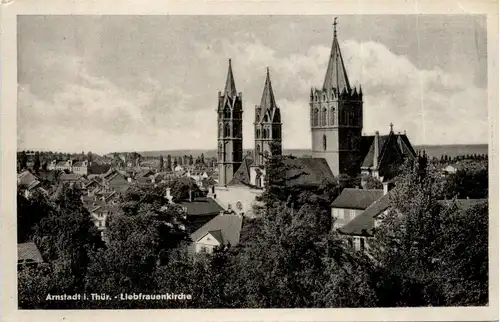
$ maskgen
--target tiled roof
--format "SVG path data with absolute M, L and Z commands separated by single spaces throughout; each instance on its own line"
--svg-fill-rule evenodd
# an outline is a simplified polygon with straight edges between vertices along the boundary
M 383 189 L 365 189 L 345 188 L 338 197 L 334 200 L 330 206 L 334 208 L 352 209 L 365 210 L 378 199 L 383 195 Z
M 362 213 L 338 230 L 341 234 L 352 235 L 373 236 L 373 230 L 376 217 L 389 208 L 390 204 L 390 193 L 383 196 L 375 202 Z M 456 199 L 455 201 L 458 207 L 464 211 L 474 206 L 487 202 L 487 199 Z M 444 206 L 451 203 L 453 200 L 439 200 L 438 204 Z
M 67 166 L 67 161 L 61 161 L 57 162 L 56 166 L 63 167 Z
M 225 214 L 223 215 L 219 215 L 215 217 L 192 234 L 191 233 L 191 238 L 195 243 L 207 234 L 207 233 L 215 231 L 220 231 L 220 238 L 224 244 L 228 243 L 235 247 L 239 242 L 242 225 L 242 216 L 236 215 Z
M 34 175 L 30 172 L 26 170 L 18 175 L 18 185 L 28 189 L 32 189 L 40 184 L 40 183 L 35 175 Z
M 343 234 L 354 235 L 358 235 L 371 236 L 374 225 L 375 218 L 380 214 L 389 208 L 390 202 L 390 194 L 386 194 L 381 197 L 369 206 L 364 212 L 357 216 L 345 225 L 339 229 L 339 232 Z
M 37 247 L 33 242 L 29 242 L 25 243 L 21 243 L 17 245 L 18 253 L 18 264 L 21 260 L 25 263 L 33 262 L 36 263 L 42 263 L 43 259 L 40 252 Z
M 75 181 L 81 178 L 82 176 L 78 174 L 73 173 L 65 174 L 67 173 L 62 173 L 59 178 L 60 180 L 67 181 Z
M 86 165 L 84 161 L 77 161 L 79 162 L 75 162 L 73 165 L 73 167 L 82 167 Z
M 187 210 L 187 216 L 194 216 L 213 215 L 218 214 L 224 210 L 216 201 L 211 198 L 205 197 L 198 197 L 191 202 L 187 201 L 183 201 L 178 203 L 181 207 L 185 207 Z

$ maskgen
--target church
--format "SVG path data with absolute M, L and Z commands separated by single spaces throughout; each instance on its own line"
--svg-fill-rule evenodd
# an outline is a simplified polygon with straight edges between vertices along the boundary
M 381 136 L 377 130 L 374 135 L 362 135 L 363 121 L 363 93 L 361 87 L 351 87 L 338 40 L 335 19 L 332 45 L 323 85 L 318 88 L 312 87 L 309 94 L 310 124 L 312 143 L 312 158 L 296 158 L 286 161 L 301 167 L 303 175 L 296 183 L 311 186 L 319 186 L 324 178 L 333 178 L 343 174 L 351 176 L 364 175 L 372 176 L 383 182 L 392 179 L 405 158 L 416 158 L 416 153 L 405 133 L 394 133 L 392 122 L 388 134 Z M 237 92 L 230 59 L 224 92 L 219 92 L 217 113 L 218 131 L 218 168 L 219 172 L 218 185 L 214 190 L 215 199 L 223 206 L 242 214 L 250 215 L 257 195 L 262 192 L 266 157 L 271 155 L 271 144 L 282 147 L 282 133 L 281 110 L 277 105 L 272 86 L 269 68 L 267 70 L 260 105 L 255 106 L 254 131 L 254 148 L 251 157 L 243 155 L 243 104 L 242 93 Z

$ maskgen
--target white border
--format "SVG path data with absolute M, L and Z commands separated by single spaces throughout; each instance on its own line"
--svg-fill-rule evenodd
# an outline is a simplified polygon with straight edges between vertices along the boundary
M 0 44 L 1 48 L 2 93 L 0 107 L 0 134 L 1 149 L 0 196 L 1 218 L 0 222 L 1 250 L 0 282 L 1 288 L 0 314 L 2 321 L 65 320 L 72 321 L 86 321 L 90 319 L 115 319 L 135 321 L 144 317 L 154 322 L 166 319 L 176 321 L 360 321 L 415 321 L 463 321 L 498 320 L 498 127 L 498 2 L 491 0 L 445 1 L 360 0 L 347 2 L 343 1 L 159 1 L 101 0 L 73 1 L 51 0 L 14 0 L 7 4 L 3 4 L 1 16 L 2 35 Z M 17 311 L 16 244 L 16 123 L 17 89 L 16 16 L 20 14 L 93 14 L 124 15 L 216 15 L 296 15 L 389 14 L 488 14 L 488 65 L 490 140 L 489 144 L 490 172 L 490 306 L 478 308 L 422 308 L 376 309 L 277 309 L 167 310 L 131 310 Z

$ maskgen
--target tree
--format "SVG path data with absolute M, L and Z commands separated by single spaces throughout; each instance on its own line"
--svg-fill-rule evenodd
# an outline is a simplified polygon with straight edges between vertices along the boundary
M 87 160 L 90 164 L 93 160 L 93 155 L 91 151 L 90 150 L 87 154 Z
M 193 157 L 192 155 L 189 155 L 189 165 L 193 165 L 194 164 Z
M 479 299 L 485 299 L 484 294 L 487 290 L 483 283 L 486 279 L 479 268 L 475 273 L 466 276 L 474 276 L 476 289 L 474 296 L 466 293 L 467 286 L 456 288 L 458 272 L 471 271 L 471 260 L 483 261 L 472 267 L 479 267 L 488 261 L 484 255 L 487 251 L 477 244 L 474 254 L 482 254 L 477 257 L 470 253 L 451 256 L 451 252 L 463 246 L 472 236 L 463 238 L 457 231 L 457 221 L 463 231 L 465 217 L 457 207 L 444 206 L 437 199 L 441 193 L 440 174 L 431 168 L 422 169 L 426 162 L 413 163 L 408 161 L 403 168 L 403 172 L 396 180 L 396 186 L 390 193 L 390 212 L 382 218 L 382 223 L 375 231 L 371 249 L 379 265 L 379 269 L 373 279 L 377 281 L 377 290 L 380 306 L 420 306 L 459 305 L 463 303 L 480 303 Z M 484 218 L 477 221 L 478 229 L 484 234 Z M 485 242 L 482 247 L 488 247 Z M 487 238 L 482 236 L 483 241 Z
M 21 151 L 18 155 L 19 160 L 18 161 L 19 165 L 19 169 L 22 170 L 26 169 L 27 167 L 27 156 L 25 151 Z
M 164 160 L 162 156 L 160 156 L 159 167 L 159 171 L 163 172 L 164 170 Z
M 37 172 L 40 170 L 41 166 L 40 154 L 37 150 L 37 152 L 35 152 L 34 159 L 33 169 L 36 173 Z
M 172 169 L 172 164 L 171 155 L 169 155 L 171 154 L 167 155 L 167 167 L 168 171 L 171 171 Z
M 200 157 L 200 162 L 201 164 L 205 164 L 204 154 L 202 153 Z

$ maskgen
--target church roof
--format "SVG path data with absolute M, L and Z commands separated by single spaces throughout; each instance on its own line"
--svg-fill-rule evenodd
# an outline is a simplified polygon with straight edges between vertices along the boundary
M 234 97 L 237 96 L 237 92 L 236 88 L 233 74 L 232 70 L 231 59 L 229 59 L 229 63 L 228 70 L 227 78 L 224 93 L 224 95 L 226 95 L 230 97 Z
M 232 180 L 227 184 L 232 186 L 237 185 L 246 185 L 246 186 L 250 185 L 250 167 L 253 163 L 253 159 L 245 158 L 242 162 L 240 166 L 234 174 Z
M 284 160 L 285 164 L 290 167 L 287 171 L 287 185 L 312 186 L 318 186 L 322 184 L 325 179 L 334 179 L 333 173 L 324 158 L 289 158 Z
M 260 112 L 257 114 L 259 119 L 255 120 L 258 122 L 263 120 L 267 112 L 269 117 L 269 122 L 272 122 L 274 118 L 274 112 L 277 108 L 277 106 L 270 78 L 269 72 L 269 68 L 267 68 L 267 71 L 265 83 L 263 91 L 259 108 Z
M 348 80 L 346 68 L 345 68 L 340 48 L 337 37 L 336 26 L 336 21 L 334 24 L 334 36 L 330 56 L 326 74 L 323 86 L 323 89 L 329 89 L 334 88 L 341 92 L 345 87 L 348 93 L 352 92 L 351 91 L 350 85 Z

